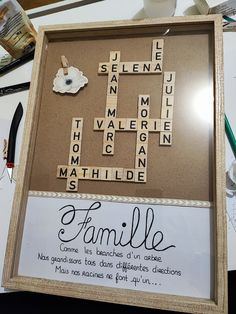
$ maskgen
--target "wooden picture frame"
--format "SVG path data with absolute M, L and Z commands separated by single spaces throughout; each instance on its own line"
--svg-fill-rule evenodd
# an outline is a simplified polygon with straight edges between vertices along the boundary
M 61 295 L 101 301 L 192 313 L 227 313 L 227 280 L 225 212 L 223 81 L 222 54 L 222 33 L 221 16 L 203 16 L 137 21 L 126 21 L 41 27 L 38 36 L 22 150 L 9 233 L 4 269 L 3 286 L 7 288 Z M 74 95 L 56 93 L 52 91 L 53 80 L 60 65 L 60 55 L 65 55 L 71 65 L 75 65 L 88 76 L 88 84 Z M 138 125 L 143 125 L 151 142 L 147 168 L 134 166 L 131 183 L 127 174 L 131 159 L 137 158 L 138 140 L 136 150 L 130 148 L 135 138 L 132 128 L 138 134 Z M 111 109 L 111 101 L 114 108 L 122 108 L 111 120 L 115 123 L 126 123 L 125 132 L 114 132 L 118 143 L 99 157 L 97 151 L 104 151 L 103 130 L 98 126 L 108 121 L 102 116 L 97 114 Z M 81 165 L 77 163 L 78 174 L 73 177 L 71 170 L 73 163 L 68 163 L 73 125 L 83 115 L 85 116 L 81 158 Z M 109 94 L 109 86 L 118 87 L 117 80 L 109 85 L 110 68 L 119 75 L 119 96 Z M 172 88 L 176 88 L 173 116 L 171 110 L 166 117 L 166 97 Z M 150 119 L 142 120 L 142 107 L 146 110 L 143 115 L 149 114 L 149 94 L 158 106 L 150 107 Z M 83 210 L 87 213 L 69 231 L 68 226 L 75 223 L 75 216 Z M 207 84 L 211 93 L 203 93 L 200 98 L 194 94 L 196 90 L 201 91 Z M 202 102 L 205 109 L 199 115 L 193 110 L 195 97 L 198 110 Z M 94 177 L 80 174 L 85 164 L 93 173 Z M 155 121 L 161 126 L 158 130 L 151 126 Z M 139 111 L 137 120 L 132 114 L 137 111 L 137 98 Z M 128 224 L 132 225 L 130 236 L 126 232 Z M 97 171 L 105 168 L 106 172 L 103 176 Z M 137 72 L 140 82 L 132 79 Z M 161 141 L 164 132 L 169 140 Z M 210 116 L 206 114 L 205 108 L 210 110 Z M 155 214 L 161 222 L 156 224 Z M 175 84 L 169 85 L 174 76 Z M 122 106 L 128 100 L 131 104 Z M 120 57 L 119 64 L 113 66 Z M 76 264 L 72 270 L 70 263 Z M 75 187 L 72 182 L 80 183 Z M 201 285 L 196 284 L 198 277 Z M 77 109 L 80 115 L 74 115 Z M 92 168 L 91 163 L 99 168 Z

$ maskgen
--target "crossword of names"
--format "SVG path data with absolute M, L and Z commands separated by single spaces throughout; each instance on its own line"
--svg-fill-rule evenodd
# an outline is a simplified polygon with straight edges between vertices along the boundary
M 164 146 L 172 146 L 172 125 L 175 87 L 175 72 L 164 72 L 162 88 L 162 96 L 160 118 L 154 119 L 149 117 L 151 102 L 150 95 L 137 95 L 137 117 L 121 118 L 117 117 L 117 107 L 119 83 L 120 75 L 131 74 L 153 74 L 162 75 L 162 71 L 164 39 L 157 39 L 152 41 L 152 54 L 151 61 L 131 62 L 120 62 L 121 56 L 120 51 L 110 51 L 110 55 L 109 62 L 99 63 L 98 74 L 108 76 L 105 116 L 94 118 L 94 131 L 103 133 L 103 146 L 101 154 L 106 155 L 115 155 L 115 132 L 136 132 L 136 153 L 132 168 L 101 167 L 93 166 L 81 166 L 80 164 L 83 129 L 83 118 L 80 117 L 72 119 L 70 152 L 68 161 L 68 165 L 59 165 L 57 168 L 57 178 L 67 179 L 66 191 L 74 192 L 78 191 L 79 185 L 79 180 L 88 180 L 111 181 L 130 182 L 143 183 L 147 182 L 148 139 L 150 133 L 160 133 L 159 145 Z

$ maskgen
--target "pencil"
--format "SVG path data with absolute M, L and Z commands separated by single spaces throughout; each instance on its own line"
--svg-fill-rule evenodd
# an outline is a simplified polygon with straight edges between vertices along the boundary
M 230 124 L 226 115 L 225 113 L 225 128 L 226 134 L 230 144 L 235 157 L 236 159 L 236 140 L 233 132 L 231 128 Z

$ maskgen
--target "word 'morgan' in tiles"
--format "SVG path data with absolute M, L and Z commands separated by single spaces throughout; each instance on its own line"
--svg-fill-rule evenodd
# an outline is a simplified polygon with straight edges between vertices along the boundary
M 120 51 L 110 51 L 109 62 L 99 63 L 98 74 L 108 75 L 107 87 L 107 91 L 104 117 L 94 118 L 94 126 L 93 130 L 103 132 L 103 142 L 102 155 L 115 155 L 115 136 L 116 132 L 136 132 L 136 146 L 135 159 L 129 168 L 106 167 L 92 166 L 81 166 L 80 161 L 82 146 L 83 118 L 72 118 L 70 151 L 68 165 L 59 165 L 57 168 L 57 178 L 67 179 L 67 185 L 66 190 L 71 192 L 78 191 L 79 184 L 79 180 L 90 180 L 109 181 L 130 182 L 143 183 L 147 182 L 148 147 L 149 133 L 159 133 L 159 145 L 172 146 L 172 125 L 174 101 L 175 83 L 175 72 L 164 72 L 161 100 L 161 110 L 159 118 L 150 118 L 151 99 L 150 95 L 138 95 L 137 104 L 137 117 L 120 118 L 117 116 L 118 108 L 118 96 L 120 75 L 127 74 L 162 74 L 164 39 L 157 39 L 152 41 L 151 61 L 121 62 L 121 55 Z

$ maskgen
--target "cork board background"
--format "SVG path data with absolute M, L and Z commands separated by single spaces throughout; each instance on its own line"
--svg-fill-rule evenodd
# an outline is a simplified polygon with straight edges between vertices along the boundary
M 107 82 L 108 76 L 97 74 L 99 62 L 108 62 L 110 50 L 121 51 L 121 62 L 130 61 L 151 61 L 152 39 L 164 38 L 164 48 L 163 71 L 176 71 L 174 115 L 173 116 L 173 139 L 171 147 L 159 146 L 159 133 L 149 133 L 147 183 L 130 183 L 80 180 L 78 193 L 102 194 L 162 198 L 172 198 L 194 200 L 213 201 L 213 152 L 214 148 L 213 127 L 213 109 L 214 105 L 211 97 L 206 96 L 206 89 L 213 95 L 212 42 L 210 31 L 190 33 L 185 32 L 178 34 L 169 32 L 168 36 L 153 36 L 153 34 L 115 37 L 104 37 L 49 41 L 43 79 L 40 113 L 29 190 L 66 192 L 66 179 L 56 179 L 57 165 L 67 165 L 68 161 L 71 129 L 71 121 L 73 117 L 84 117 L 84 125 L 81 158 L 81 166 L 96 166 L 130 168 L 134 167 L 136 132 L 116 132 L 115 139 L 115 156 L 102 156 L 103 131 L 93 131 L 94 117 L 104 117 Z M 117 118 L 137 118 L 137 100 L 139 94 L 147 94 L 151 95 L 150 112 L 150 118 L 160 118 L 160 112 L 163 75 L 150 74 L 126 75 L 121 74 L 119 81 L 118 106 Z M 52 91 L 53 80 L 60 66 L 60 55 L 65 55 L 70 64 L 82 70 L 90 82 L 76 95 L 61 95 Z

